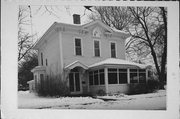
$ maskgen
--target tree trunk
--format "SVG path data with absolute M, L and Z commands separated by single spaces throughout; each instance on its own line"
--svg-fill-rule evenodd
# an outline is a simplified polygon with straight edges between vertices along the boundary
M 164 31 L 165 33 L 163 37 L 164 39 L 164 50 L 163 48 L 164 51 L 162 55 L 161 64 L 161 72 L 159 77 L 160 83 L 161 84 L 160 87 L 162 89 L 164 89 L 164 85 L 166 81 L 166 69 L 167 55 L 167 24 L 166 9 L 165 11 L 164 7 L 159 8 L 161 9 L 163 19 L 164 23 Z

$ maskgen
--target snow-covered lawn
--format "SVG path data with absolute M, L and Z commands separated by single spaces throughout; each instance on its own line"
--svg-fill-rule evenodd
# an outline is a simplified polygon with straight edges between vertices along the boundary
M 136 95 L 125 95 L 105 96 L 98 96 L 96 99 L 91 97 L 62 97 L 58 98 L 52 97 L 39 97 L 34 94 L 35 93 L 30 93 L 27 91 L 22 91 L 18 92 L 18 104 L 19 108 L 44 109 L 48 108 L 59 109 L 123 109 L 149 110 L 165 110 L 166 108 L 166 92 L 165 90 L 161 90 L 155 93 L 144 94 Z

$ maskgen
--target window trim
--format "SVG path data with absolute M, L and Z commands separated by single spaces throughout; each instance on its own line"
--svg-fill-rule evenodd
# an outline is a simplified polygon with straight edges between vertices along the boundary
M 83 41 L 81 37 L 74 37 L 74 55 L 77 56 L 83 56 Z M 76 55 L 76 44 L 75 43 L 76 39 L 80 39 L 81 43 L 81 55 Z
M 131 68 L 129 73 L 130 77 L 130 84 L 140 83 L 139 82 L 139 72 L 138 74 L 139 70 L 140 69 L 132 68 Z M 135 74 L 136 73 L 137 80 L 136 81 L 138 82 L 132 82 L 133 80 L 131 78 L 131 74 Z M 135 71 L 130 71 L 132 70 L 137 70 Z
M 110 41 L 110 57 L 113 58 L 117 58 L 117 42 L 115 41 Z M 114 43 L 115 45 L 115 57 L 112 57 L 112 53 L 111 49 L 112 51 L 111 47 L 111 43 Z
M 140 82 L 140 73 L 147 75 L 146 74 L 146 69 L 142 69 L 145 71 L 140 72 L 139 70 L 142 70 L 140 69 L 131 68 L 130 70 L 132 69 L 132 70 L 136 69 L 134 70 L 138 70 L 137 71 L 129 71 L 129 73 L 130 77 L 131 77 L 131 73 L 136 73 L 137 75 L 137 82 L 135 82 L 139 84 Z M 135 83 L 131 82 L 131 78 L 130 79 L 130 84 L 134 84 Z M 145 84 L 147 80 L 145 76 Z
M 109 85 L 114 84 L 119 84 L 119 80 L 118 82 L 119 78 L 118 73 L 119 75 L 118 70 L 118 68 L 108 68 L 108 73 L 107 71 L 108 75 L 108 84 L 111 84 Z M 112 74 L 116 73 L 117 80 L 115 81 L 118 83 L 110 83 L 109 76 L 110 73 L 114 73 Z M 109 71 L 109 69 L 116 69 L 116 71 Z
M 87 85 L 91 86 L 104 86 L 105 84 L 105 72 L 103 72 L 104 76 L 104 84 L 101 84 L 100 81 L 100 73 L 101 75 L 100 70 L 105 70 L 103 69 L 99 69 L 95 70 L 89 71 L 89 73 L 92 72 L 92 84 L 90 85 L 90 73 L 88 77 L 89 84 Z M 99 71 L 97 72 L 98 78 L 98 84 L 95 84 L 95 78 L 94 80 L 95 75 L 95 71 Z
M 96 57 L 101 57 L 101 43 L 100 39 L 96 39 L 98 38 L 94 39 L 93 40 L 93 56 Z M 99 56 L 95 56 L 95 44 L 94 43 L 95 41 L 99 41 L 99 45 L 100 55 Z
M 119 81 L 118 84 L 128 84 L 128 69 L 125 68 L 118 68 L 118 76 L 119 76 L 118 78 L 118 80 Z M 127 78 L 126 78 L 126 83 L 122 83 L 120 80 L 122 79 L 120 78 L 121 74 L 126 74 L 127 75 Z M 125 69 L 126 71 L 120 71 L 122 69 L 124 70 Z M 119 75 L 120 75 L 120 76 Z

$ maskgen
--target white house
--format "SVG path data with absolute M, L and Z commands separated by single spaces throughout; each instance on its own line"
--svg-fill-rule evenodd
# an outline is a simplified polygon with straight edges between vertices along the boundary
M 39 66 L 35 67 L 32 71 L 34 75 L 34 83 L 29 81 L 29 84 L 34 84 L 46 79 L 47 76 L 53 73 L 55 75 L 61 74 L 63 80 L 67 80 L 67 85 L 72 95 L 73 94 L 81 94 L 90 93 L 94 94 L 98 92 L 96 91 L 102 90 L 106 93 L 114 93 L 118 92 L 127 93 L 129 88 L 129 84 L 134 83 L 145 83 L 147 80 L 147 66 L 145 65 L 127 61 L 125 59 L 125 40 L 130 36 L 124 32 L 119 30 L 113 29 L 98 20 L 82 25 L 80 23 L 80 15 L 73 15 L 74 20 L 74 24 L 70 24 L 60 23 L 55 22 L 45 33 L 35 45 L 33 49 L 38 50 L 38 62 Z

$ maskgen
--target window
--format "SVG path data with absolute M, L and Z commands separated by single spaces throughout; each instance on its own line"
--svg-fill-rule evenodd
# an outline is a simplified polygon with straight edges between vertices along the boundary
M 113 42 L 111 42 L 111 56 L 112 58 L 116 58 L 116 44 Z
M 48 63 L 46 58 L 46 66 L 48 66 Z
M 99 57 L 100 55 L 100 45 L 99 41 L 95 40 L 94 41 L 94 56 Z
M 104 74 L 104 69 L 99 69 L 101 70 L 90 71 L 89 74 L 89 85 L 104 85 L 105 81 Z
M 95 71 L 94 72 L 94 85 L 98 85 L 99 83 L 98 74 L 98 70 L 97 70 Z
M 109 68 L 108 69 L 108 84 L 124 84 L 128 83 L 128 74 L 127 69 Z M 104 85 L 105 83 L 105 73 L 104 69 L 98 69 L 100 70 L 90 71 L 89 74 L 89 85 Z M 146 83 L 146 70 L 144 69 L 130 69 L 130 83 Z
M 142 69 L 139 69 L 139 83 L 146 83 L 146 70 Z
M 127 69 L 119 69 L 119 83 L 122 84 L 127 83 Z
M 75 38 L 75 54 L 78 55 L 82 55 L 81 46 L 81 39 L 77 38 Z
M 43 53 L 41 53 L 41 64 L 43 67 Z
M 111 84 L 117 84 L 118 83 L 117 80 L 117 69 L 110 68 L 109 70 L 108 68 L 108 83 Z
M 130 83 L 138 83 L 138 72 L 137 71 L 139 70 L 135 69 L 130 69 Z
M 100 84 L 105 84 L 104 69 L 100 69 L 102 70 L 99 70 L 100 80 Z

